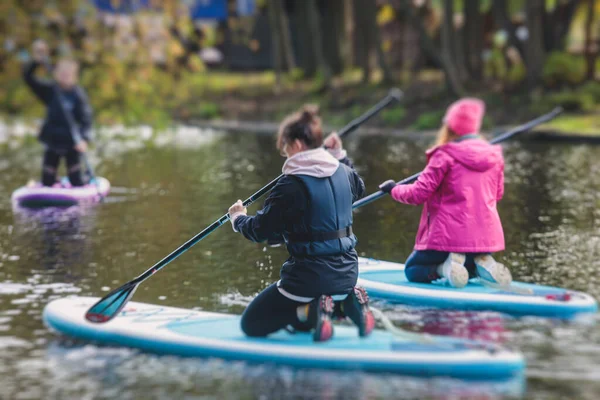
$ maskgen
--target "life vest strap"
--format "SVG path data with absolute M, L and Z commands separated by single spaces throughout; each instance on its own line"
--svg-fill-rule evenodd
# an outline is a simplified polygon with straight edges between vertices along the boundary
M 332 240 L 344 238 L 353 236 L 352 226 L 351 225 L 343 229 L 337 231 L 321 232 L 311 232 L 289 233 L 287 236 L 287 242 L 316 242 Z

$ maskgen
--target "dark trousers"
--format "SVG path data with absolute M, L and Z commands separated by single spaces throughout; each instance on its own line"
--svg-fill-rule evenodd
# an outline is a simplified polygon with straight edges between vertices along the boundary
M 57 151 L 53 149 L 47 148 L 44 154 L 42 170 L 42 184 L 45 186 L 52 186 L 56 182 L 58 166 L 61 158 L 65 158 L 67 166 L 68 177 L 72 186 L 83 186 L 85 184 L 82 172 L 80 153 L 74 149 L 62 151 Z
M 253 337 L 263 337 L 282 329 L 290 325 L 299 330 L 307 330 L 307 327 L 297 319 L 297 307 L 308 303 L 297 302 L 284 296 L 278 291 L 276 282 L 258 294 L 247 307 L 242 316 L 241 323 L 241 329 L 247 335 Z
M 414 250 L 405 263 L 405 276 L 410 282 L 429 283 L 442 277 L 437 272 L 437 267 L 446 260 L 450 253 L 446 252 L 431 250 Z M 474 261 L 475 257 L 482 254 L 490 254 L 488 253 L 466 253 L 466 257 L 465 266 L 469 273 L 469 279 L 477 277 L 476 268 Z

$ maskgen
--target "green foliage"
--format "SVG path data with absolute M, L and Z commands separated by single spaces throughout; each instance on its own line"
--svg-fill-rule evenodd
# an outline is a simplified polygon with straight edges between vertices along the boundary
M 555 106 L 561 105 L 566 111 L 589 111 L 593 110 L 595 103 L 593 96 L 590 94 L 581 93 L 573 91 L 567 91 L 545 96 L 545 102 L 550 105 Z
M 533 113 L 544 113 L 557 106 L 562 106 L 567 112 L 591 112 L 595 110 L 597 102 L 592 91 L 598 88 L 591 85 L 587 85 L 576 90 L 566 90 L 547 93 L 542 96 L 530 106 L 530 111 Z
M 413 122 L 412 128 L 416 130 L 428 130 L 437 129 L 441 124 L 442 119 L 444 115 L 444 110 L 435 110 L 437 111 L 426 112 L 420 115 L 414 123 Z
M 207 102 L 202 102 L 202 103 L 198 108 L 198 115 L 200 118 L 207 119 L 212 119 L 216 118 L 220 115 L 220 111 L 218 105 L 209 101 L 205 101 Z
M 506 79 L 512 85 L 516 85 L 522 83 L 526 78 L 527 71 L 525 66 L 522 62 L 511 66 L 508 71 Z
M 406 110 L 402 107 L 396 107 L 394 108 L 385 110 L 381 113 L 381 117 L 385 124 L 391 126 L 396 126 L 405 118 L 406 114 Z
M 585 83 L 582 87 L 579 88 L 578 92 L 584 95 L 588 95 L 592 96 L 592 97 L 596 103 L 600 103 L 600 82 L 592 81 Z
M 586 75 L 586 66 L 584 57 L 561 52 L 554 52 L 550 54 L 545 63 L 542 74 L 542 79 L 547 87 L 559 87 L 565 85 L 574 85 L 584 82 Z
M 495 124 L 494 123 L 493 119 L 488 115 L 485 115 L 482 122 L 482 130 L 489 130 L 493 128 Z
M 484 66 L 484 75 L 489 78 L 501 80 L 505 79 L 507 75 L 507 68 L 506 61 L 503 54 L 501 49 L 496 48 L 491 51 L 490 57 L 485 61 Z

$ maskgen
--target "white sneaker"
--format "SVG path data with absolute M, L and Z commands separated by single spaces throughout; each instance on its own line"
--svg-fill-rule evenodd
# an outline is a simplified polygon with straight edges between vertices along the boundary
M 455 288 L 462 288 L 467 285 L 469 278 L 469 274 L 467 270 L 464 266 L 465 260 L 466 258 L 464 254 L 456 253 L 450 253 L 446 260 L 438 268 L 438 273 L 448 281 L 449 285 Z
M 486 283 L 490 283 L 494 285 L 498 285 L 501 287 L 509 287 L 512 282 L 512 276 L 508 268 L 501 263 L 497 263 L 491 255 L 484 255 L 478 256 L 474 259 L 479 278 Z

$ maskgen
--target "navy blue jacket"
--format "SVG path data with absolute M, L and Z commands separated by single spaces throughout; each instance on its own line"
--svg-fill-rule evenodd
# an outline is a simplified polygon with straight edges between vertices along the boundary
M 336 294 L 349 293 L 356 284 L 358 276 L 358 257 L 354 247 L 357 238 L 353 237 L 335 240 L 342 245 L 340 252 L 316 251 L 299 251 L 298 246 L 293 243 L 286 243 L 290 256 L 282 266 L 280 274 L 280 287 L 295 296 L 314 297 L 324 294 Z M 274 242 L 283 242 L 293 232 L 306 232 L 311 224 L 308 215 L 319 210 L 311 210 L 309 198 L 305 185 L 298 176 L 284 175 L 273 189 L 266 200 L 262 209 L 254 216 L 239 216 L 235 221 L 235 229 L 244 235 L 247 239 L 257 242 L 269 241 Z M 365 187 L 361 178 L 354 170 L 349 160 L 346 158 L 340 161 L 338 173 L 344 174 L 348 181 L 347 187 L 352 192 L 346 194 L 348 208 L 339 214 L 351 215 L 352 203 L 364 195 Z M 299 252 L 305 254 L 293 254 Z
M 79 85 L 67 91 L 61 89 L 58 84 L 36 78 L 34 74 L 40 63 L 32 62 L 24 67 L 24 79 L 33 92 L 47 107 L 46 116 L 38 137 L 40 141 L 50 148 L 56 150 L 70 150 L 75 146 L 76 142 L 75 138 L 89 142 L 91 140 L 92 110 L 84 90 Z M 72 122 L 65 116 L 65 111 L 70 113 Z

